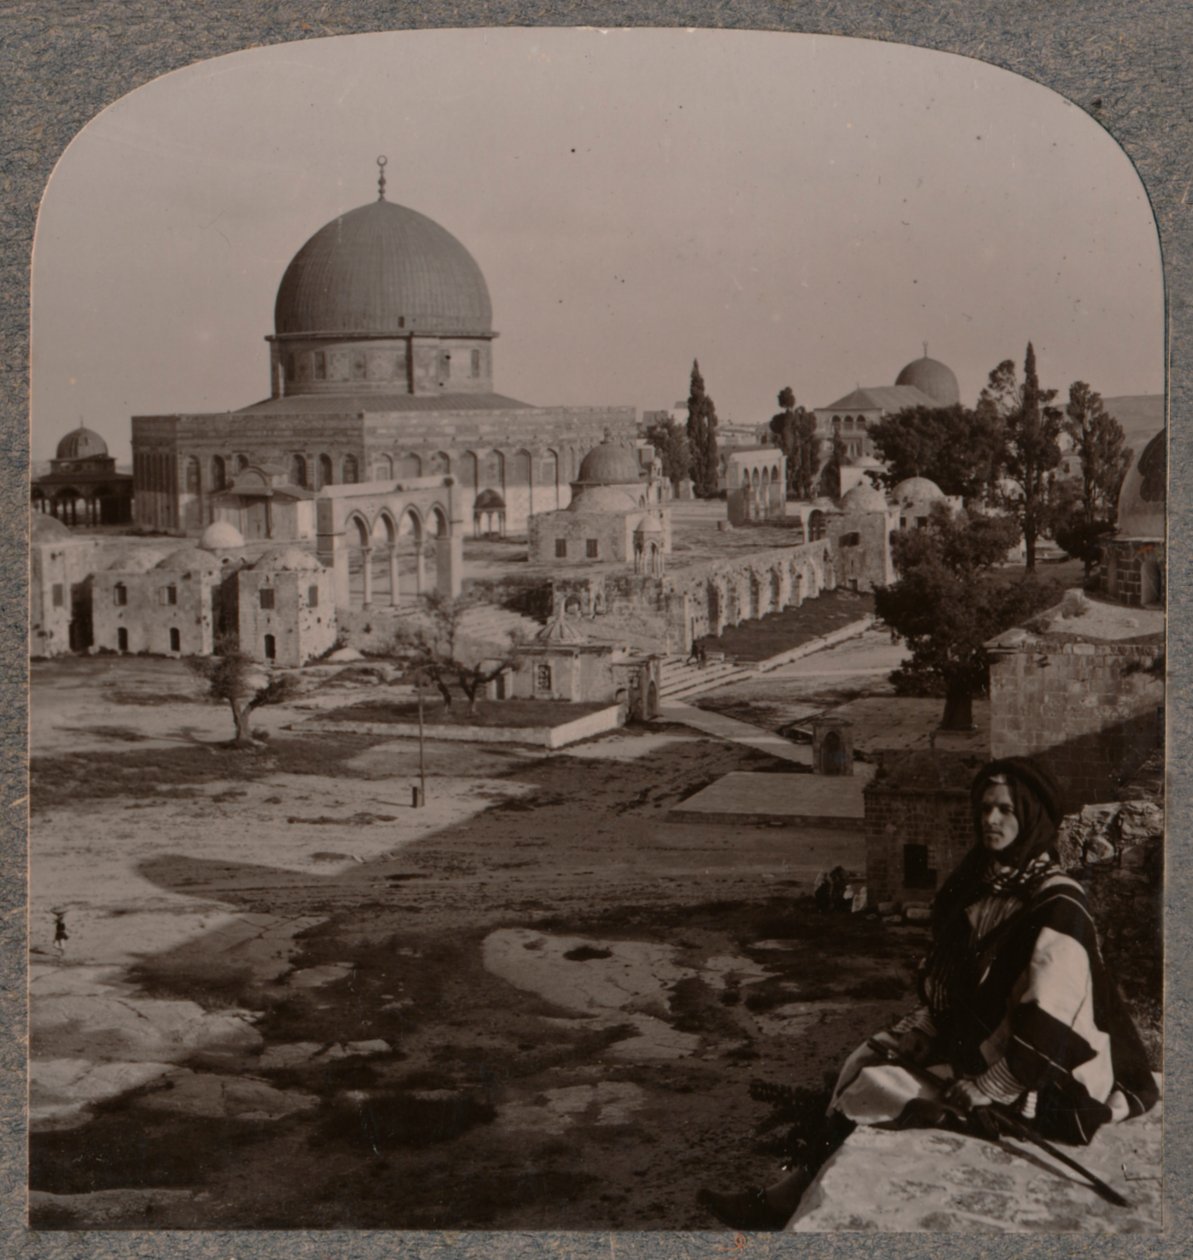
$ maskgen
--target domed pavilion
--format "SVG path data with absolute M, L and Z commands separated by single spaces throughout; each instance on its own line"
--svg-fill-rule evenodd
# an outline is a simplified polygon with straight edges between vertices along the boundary
M 31 488 L 32 506 L 35 512 L 52 516 L 68 527 L 128 524 L 132 519 L 133 495 L 133 476 L 116 471 L 115 460 L 109 455 L 106 442 L 100 434 L 86 427 L 80 422 L 79 426 L 65 435 L 58 444 L 49 472 L 33 479 Z
M 269 347 L 270 397 L 228 413 L 132 417 L 137 524 L 174 533 L 200 533 L 214 518 L 216 496 L 236 496 L 243 474 L 266 469 L 275 495 L 348 483 L 408 484 L 412 480 L 450 475 L 463 493 L 463 519 L 474 519 L 473 506 L 481 495 L 502 500 L 507 530 L 522 532 L 532 513 L 566 507 L 580 457 L 609 429 L 627 437 L 635 431 L 633 407 L 536 407 L 495 392 L 493 307 L 482 270 L 465 245 L 444 227 L 422 213 L 386 199 L 385 161 L 381 158 L 377 200 L 346 212 L 317 230 L 294 255 L 278 284 Z
M 1102 545 L 1102 586 L 1109 597 L 1122 604 L 1146 607 L 1163 607 L 1165 594 L 1167 458 L 1167 432 L 1165 428 L 1152 437 L 1126 474 L 1120 491 L 1115 535 Z

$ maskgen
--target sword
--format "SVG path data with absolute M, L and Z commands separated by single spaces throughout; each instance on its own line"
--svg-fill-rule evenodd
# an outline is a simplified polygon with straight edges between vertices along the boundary
M 1131 1207 L 1130 1202 L 1089 1170 L 1039 1135 L 1005 1106 L 993 1101 L 988 1109 L 995 1118 L 996 1126 L 1001 1127 L 1007 1135 L 1033 1145 L 1078 1174 L 1102 1197 L 1116 1206 Z M 900 1067 L 921 1082 L 940 1092 L 943 1082 L 930 1072 L 903 1056 L 896 1048 L 869 1037 L 866 1044 L 887 1062 Z M 941 1101 L 946 1113 L 962 1119 L 967 1117 L 966 1109 Z M 995 1139 L 1001 1145 L 1001 1135 Z

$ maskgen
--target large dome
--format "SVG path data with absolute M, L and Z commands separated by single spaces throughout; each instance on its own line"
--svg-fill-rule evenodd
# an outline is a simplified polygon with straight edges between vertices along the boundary
M 637 483 L 643 479 L 641 466 L 634 448 L 607 435 L 601 443 L 589 451 L 582 461 L 574 484 L 584 486 L 629 485 Z
M 314 234 L 293 258 L 281 280 L 275 306 L 276 335 L 332 335 L 399 336 L 414 332 L 476 336 L 491 336 L 491 302 L 482 272 L 465 247 L 451 234 L 428 217 L 406 207 L 380 200 L 341 215 Z
M 894 383 L 898 386 L 914 386 L 937 402 L 942 408 L 960 403 L 959 383 L 953 372 L 946 364 L 925 356 L 906 365 L 900 372 Z
M 1117 530 L 1120 537 L 1157 540 L 1165 538 L 1167 470 L 1166 430 L 1161 430 L 1147 444 L 1124 478 L 1118 504 Z
M 81 425 L 66 435 L 58 444 L 56 456 L 58 460 L 75 460 L 102 457 L 109 455 L 105 440 L 97 433 Z

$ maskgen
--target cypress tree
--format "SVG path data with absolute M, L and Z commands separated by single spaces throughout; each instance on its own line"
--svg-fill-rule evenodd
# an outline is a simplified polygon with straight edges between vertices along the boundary
M 701 498 L 714 497 L 718 488 L 717 445 L 716 434 L 717 418 L 714 404 L 707 394 L 698 361 L 694 359 L 691 374 L 688 408 L 687 431 L 691 456 L 691 471 L 694 493 Z

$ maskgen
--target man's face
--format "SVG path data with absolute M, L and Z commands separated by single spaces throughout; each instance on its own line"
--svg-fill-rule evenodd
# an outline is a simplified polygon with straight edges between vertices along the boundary
M 1009 848 L 1017 839 L 1019 832 L 1019 822 L 1015 814 L 1010 788 L 1004 784 L 990 784 L 983 793 L 981 805 L 982 840 L 988 851 L 999 852 Z

